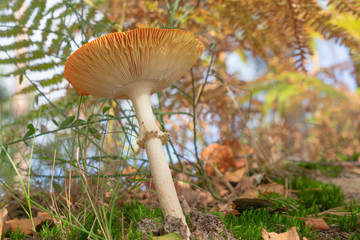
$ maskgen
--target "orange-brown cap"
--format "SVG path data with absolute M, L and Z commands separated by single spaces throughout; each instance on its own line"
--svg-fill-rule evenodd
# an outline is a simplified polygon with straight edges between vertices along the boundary
M 202 54 L 204 47 L 201 41 L 196 38 L 191 32 L 175 29 L 171 30 L 151 28 L 143 28 L 125 32 L 108 34 L 86 44 L 81 47 L 70 56 L 65 65 L 65 77 L 81 95 L 91 95 L 106 98 L 124 99 L 130 97 L 126 94 L 132 87 L 137 86 L 143 82 L 147 84 L 153 82 L 151 89 L 151 94 L 159 91 L 170 86 L 179 79 L 189 70 Z

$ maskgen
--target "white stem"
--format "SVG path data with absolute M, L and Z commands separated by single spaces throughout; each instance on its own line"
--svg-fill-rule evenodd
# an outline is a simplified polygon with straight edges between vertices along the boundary
M 144 147 L 146 151 L 152 175 L 156 190 L 164 216 L 170 215 L 182 219 L 183 223 L 187 226 L 175 188 L 164 150 L 162 141 L 161 139 L 164 133 L 162 133 L 156 124 L 150 101 L 151 84 L 143 83 L 141 85 L 135 86 L 130 90 L 128 94 L 134 106 L 139 125 L 139 133 L 140 141 L 144 140 Z
M 139 125 L 139 129 L 141 130 L 141 125 L 142 125 L 148 130 L 155 130 L 159 131 L 159 129 L 157 125 L 156 124 L 151 105 L 150 100 L 150 98 L 151 84 L 143 82 L 142 84 L 138 83 L 139 84 L 133 84 L 131 90 L 130 88 L 128 94 L 132 102 L 135 109 L 136 114 Z

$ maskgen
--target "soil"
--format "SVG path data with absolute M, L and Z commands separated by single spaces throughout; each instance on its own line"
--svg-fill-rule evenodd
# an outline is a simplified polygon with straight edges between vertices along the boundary
M 346 232 L 343 232 L 335 230 L 331 230 L 329 231 L 321 231 L 318 233 L 318 237 L 317 240 L 326 240 L 333 239 L 342 240 L 346 240 L 350 239 L 351 236 L 352 235 Z
M 316 179 L 325 183 L 330 183 L 335 185 L 341 187 L 343 193 L 347 202 L 351 201 L 352 199 L 356 201 L 358 203 L 360 203 L 360 169 L 358 168 L 349 168 L 347 167 L 343 169 L 343 170 L 340 174 L 340 175 L 335 178 L 329 177 L 324 176 L 324 175 L 314 177 L 316 178 Z
M 192 209 L 189 215 L 190 224 L 189 229 L 190 227 L 191 234 L 190 239 L 198 239 L 202 240 L 213 239 L 225 239 L 232 240 L 237 239 L 233 237 L 230 231 L 227 230 L 223 222 L 220 221 L 217 216 L 207 213 L 203 213 L 197 210 Z M 138 227 L 140 228 L 143 235 L 143 239 L 149 239 L 149 233 L 152 232 L 152 236 L 160 236 L 162 235 L 176 232 L 177 233 L 184 238 L 186 234 L 186 229 L 182 224 L 180 219 L 169 216 L 165 217 L 165 223 L 162 225 L 152 219 L 143 219 L 138 223 Z

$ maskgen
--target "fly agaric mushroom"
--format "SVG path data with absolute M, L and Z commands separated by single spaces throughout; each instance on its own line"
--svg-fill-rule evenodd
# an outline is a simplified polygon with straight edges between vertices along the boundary
M 185 218 L 178 199 L 163 147 L 168 139 L 168 134 L 161 131 L 155 121 L 150 101 L 150 95 L 158 92 L 168 87 L 177 81 L 189 70 L 202 54 L 204 47 L 201 41 L 196 38 L 192 33 L 182 30 L 175 29 L 171 30 L 148 28 L 143 28 L 121 33 L 114 33 L 103 36 L 82 46 L 69 57 L 65 65 L 65 77 L 81 95 L 92 95 L 97 97 L 117 99 L 130 99 L 134 106 L 139 126 L 139 137 L 137 141 L 138 145 L 146 150 L 151 172 L 162 211 L 165 216 L 170 215 L 181 219 L 186 226 Z

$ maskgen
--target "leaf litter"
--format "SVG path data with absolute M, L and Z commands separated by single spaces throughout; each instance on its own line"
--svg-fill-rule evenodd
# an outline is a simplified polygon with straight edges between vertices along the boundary
M 177 173 L 177 179 L 183 179 L 185 182 L 175 182 L 178 191 L 181 191 L 185 199 L 183 202 L 189 202 L 192 207 L 185 211 L 189 216 L 191 235 L 192 238 L 203 239 L 237 239 L 226 228 L 223 222 L 219 220 L 219 217 L 209 213 L 203 213 L 195 209 L 201 209 L 208 204 L 214 209 L 223 213 L 237 215 L 246 210 L 261 208 L 268 208 L 270 213 L 278 212 L 282 213 L 290 210 L 286 207 L 280 208 L 273 208 L 275 204 L 271 200 L 259 199 L 259 194 L 266 196 L 274 193 L 283 196 L 296 193 L 296 190 L 288 189 L 287 182 L 285 185 L 274 182 L 268 179 L 261 173 L 254 173 L 249 177 L 248 172 L 247 165 L 239 164 L 232 162 L 224 165 L 224 155 L 228 159 L 232 159 L 232 155 L 227 146 L 221 147 L 217 145 L 213 145 L 213 151 L 217 151 L 221 148 L 222 154 L 212 154 L 211 151 L 207 152 L 208 167 L 207 169 L 210 176 L 225 195 L 234 200 L 230 201 L 226 204 L 218 202 L 208 194 L 193 187 L 186 182 L 192 182 L 181 173 Z M 167 217 L 162 225 L 154 219 L 143 219 L 138 224 L 143 236 L 147 236 L 151 232 L 154 237 L 158 236 L 169 237 L 156 239 L 176 239 L 176 236 L 184 236 L 185 229 L 181 228 L 181 223 L 175 218 Z M 332 237 L 342 239 L 348 239 L 350 234 L 337 230 L 333 226 L 329 227 L 327 223 L 319 216 L 329 214 L 340 216 L 348 216 L 350 213 L 338 208 L 327 210 L 312 217 L 310 215 L 304 218 L 298 217 L 297 218 L 305 221 L 305 225 L 310 227 L 315 230 L 319 230 L 318 235 L 318 239 L 331 239 Z M 19 227 L 20 231 L 27 234 L 34 234 L 30 219 L 16 219 L 5 221 L 4 218 L 0 218 L 0 222 L 5 224 L 2 230 L 15 229 Z M 287 232 L 281 233 L 268 232 L 263 228 L 261 232 L 263 239 L 300 239 L 296 231 L 295 226 Z M 39 213 L 39 217 L 33 218 L 37 225 L 47 221 L 52 221 L 50 215 L 46 216 Z M 289 207 L 294 211 L 299 211 L 295 206 Z M 353 170 L 350 174 L 355 174 Z M 313 191 L 317 189 L 307 189 Z

